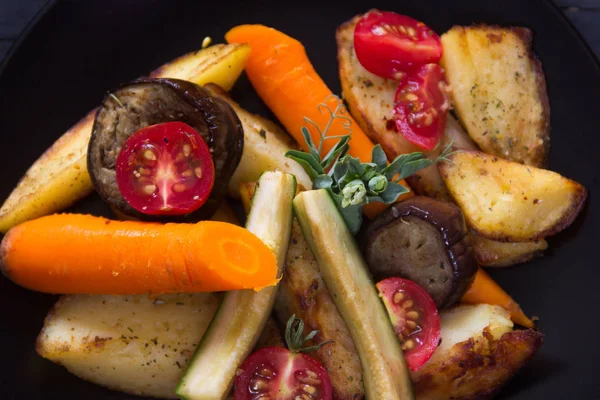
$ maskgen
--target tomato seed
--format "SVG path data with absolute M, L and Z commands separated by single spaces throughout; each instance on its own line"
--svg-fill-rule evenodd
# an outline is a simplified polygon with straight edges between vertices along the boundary
M 268 388 L 268 384 L 265 380 L 258 378 L 256 378 L 250 381 L 250 390 L 255 392 L 259 392 L 263 391 Z
M 411 320 L 406 320 L 405 322 L 408 327 L 414 330 L 417 326 L 416 322 L 415 322 Z
M 155 153 L 148 149 L 144 151 L 143 156 L 146 160 L 153 161 L 154 161 L 157 159 Z
M 416 311 L 411 311 L 406 314 L 407 318 L 414 320 L 418 319 L 419 317 L 419 313 Z
M 185 184 L 178 182 L 179 183 L 175 183 L 172 187 L 173 191 L 180 193 L 186 190 L 187 188 Z
M 316 388 L 314 386 L 308 385 L 303 385 L 303 390 L 307 393 L 311 395 L 314 395 L 316 392 Z
M 401 292 L 396 292 L 393 297 L 393 302 L 397 304 L 398 304 L 403 300 L 404 296 L 405 295 Z
M 407 299 L 407 301 L 403 303 L 402 307 L 405 308 L 409 308 L 413 307 L 414 303 L 413 301 L 409 299 L 408 301 Z
M 186 143 L 185 145 L 184 143 L 182 150 L 183 148 L 183 154 L 187 157 L 191 154 L 191 150 L 192 150 L 190 145 Z
M 181 176 L 184 177 L 191 177 L 193 173 L 191 169 L 188 169 L 181 173 Z
M 425 119 L 424 124 L 425 126 L 429 126 L 431 125 L 433 121 L 433 117 L 431 113 L 427 113 Z
M 196 167 L 194 171 L 196 175 L 198 178 L 202 178 L 203 172 L 201 167 Z
M 411 38 L 415 38 L 416 36 L 416 31 L 413 27 L 409 26 L 407 29 L 408 34 Z
M 412 339 L 408 339 L 402 346 L 403 350 L 410 350 L 414 348 L 415 346 L 415 344 L 413 340 Z
M 264 366 L 258 370 L 258 375 L 259 375 L 266 378 L 270 378 L 273 376 L 273 372 L 272 370 Z
M 152 184 L 150 185 L 145 185 L 143 188 L 144 193 L 148 194 L 148 195 L 152 194 L 156 191 L 157 187 L 157 186 Z
M 417 95 L 413 94 L 415 93 L 408 92 L 405 96 L 405 99 L 409 101 L 417 101 L 418 99 Z

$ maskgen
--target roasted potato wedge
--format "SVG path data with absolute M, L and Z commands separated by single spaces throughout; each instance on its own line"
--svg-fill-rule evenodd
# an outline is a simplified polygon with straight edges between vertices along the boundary
M 449 156 L 451 163 L 440 163 L 439 169 L 449 191 L 456 202 L 461 208 L 471 228 L 482 236 L 495 240 L 516 242 L 533 241 L 555 234 L 570 225 L 583 207 L 587 194 L 586 189 L 581 185 L 554 172 L 524 165 L 475 151 L 460 150 Z
M 395 132 L 395 126 L 393 122 L 393 107 L 395 94 L 398 82 L 394 80 L 388 80 L 377 76 L 367 71 L 360 63 L 355 55 L 353 38 L 355 26 L 363 15 L 358 15 L 338 28 L 336 34 L 339 70 L 343 96 L 353 117 L 366 134 L 375 142 L 380 144 L 390 159 L 394 158 L 398 155 L 418 151 L 417 147 L 406 140 L 402 135 Z
M 0 232 L 4 233 L 13 226 L 24 221 L 63 210 L 93 191 L 93 187 L 87 169 L 86 157 L 88 144 L 96 112 L 93 110 L 58 139 L 29 169 L 0 209 Z M 231 87 L 242 71 L 249 53 L 249 46 L 242 44 L 230 44 L 226 45 L 216 45 L 197 52 L 190 53 L 162 66 L 150 74 L 153 77 L 168 77 L 189 80 L 195 83 L 202 84 L 213 82 L 223 87 Z
M 214 294 L 190 294 L 163 295 L 152 298 L 146 295 L 126 296 L 73 295 L 61 297 L 45 319 L 44 326 L 37 340 L 37 351 L 41 356 L 64 366 L 71 372 L 81 378 L 103 386 L 137 395 L 165 398 L 176 398 L 175 389 L 184 372 L 186 366 L 219 304 L 219 299 Z
M 238 198 L 240 182 L 256 182 L 263 172 L 271 170 L 278 170 L 290 173 L 296 176 L 297 183 L 305 187 L 312 187 L 312 182 L 302 167 L 296 162 L 284 156 L 287 150 L 298 148 L 296 144 L 287 133 L 272 122 L 258 115 L 250 113 L 242 108 L 219 86 L 210 84 L 205 86 L 212 94 L 226 101 L 234 110 L 242 123 L 244 134 L 244 147 L 241 161 L 229 182 L 228 193 L 231 197 Z
M 251 49 L 248 44 L 216 44 L 202 50 L 188 53 L 173 60 L 163 65 L 150 73 L 149 78 L 175 78 L 190 81 L 202 86 L 209 83 L 215 83 L 227 91 L 231 89 L 242 72 Z
M 306 330 L 319 330 L 314 339 L 315 343 L 331 340 L 335 342 L 326 345 L 310 354 L 320 361 L 328 372 L 333 388 L 333 398 L 341 400 L 347 400 L 361 399 L 365 396 L 362 381 L 362 369 L 356 348 L 344 321 L 338 311 L 321 276 L 318 265 L 303 235 L 298 223 L 294 220 L 286 261 L 285 272 L 282 279 L 274 308 L 280 322 L 285 323 L 293 313 L 303 320 L 306 325 Z
M 535 353 L 542 343 L 544 335 L 532 329 L 515 331 L 508 312 L 500 306 L 483 305 L 461 305 L 440 313 L 441 325 L 441 343 L 429 361 L 418 371 L 411 373 L 417 400 L 465 399 L 478 399 L 489 398 L 509 380 Z
M 470 135 L 483 151 L 509 160 L 539 167 L 546 166 L 550 143 L 549 129 L 550 111 L 544 75 L 541 64 L 531 49 L 532 35 L 530 29 L 522 28 L 479 25 L 469 27 L 455 26 L 441 37 L 444 51 L 441 63 L 445 69 L 448 82 L 452 89 L 451 96 L 456 113 Z
M 478 264 L 489 267 L 506 267 L 529 261 L 542 255 L 544 250 L 548 249 L 548 244 L 546 240 L 542 239 L 536 241 L 524 242 L 503 242 L 491 240 L 478 235 L 472 235 L 471 242 Z

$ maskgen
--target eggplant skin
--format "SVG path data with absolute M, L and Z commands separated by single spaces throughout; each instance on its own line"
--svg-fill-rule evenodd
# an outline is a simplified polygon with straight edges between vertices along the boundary
M 467 227 L 461 211 L 456 205 L 421 196 L 416 196 L 391 207 L 372 221 L 361 234 L 362 249 L 367 263 L 376 280 L 392 277 L 402 277 L 413 280 L 428 291 L 439 309 L 448 307 L 457 302 L 471 285 L 478 268 L 469 240 Z
M 242 125 L 234 110 L 224 101 L 214 97 L 205 89 L 190 82 L 174 79 L 141 79 L 124 85 L 118 89 L 107 94 L 96 116 L 88 149 L 88 170 L 95 188 L 103 199 L 111 206 L 127 216 L 143 220 L 165 222 L 193 222 L 209 218 L 216 212 L 226 195 L 228 183 L 241 159 L 244 141 Z M 177 216 L 151 216 L 139 212 L 128 204 L 118 189 L 115 169 L 116 159 L 124 143 L 133 133 L 147 126 L 170 121 L 181 121 L 193 127 L 203 138 L 211 151 L 215 168 L 215 183 L 209 199 L 200 209 L 188 214 Z

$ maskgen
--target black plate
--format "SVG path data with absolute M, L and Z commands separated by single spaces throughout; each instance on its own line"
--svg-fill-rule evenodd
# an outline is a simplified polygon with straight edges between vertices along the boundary
M 325 1 L 274 2 L 257 6 L 252 2 L 204 1 L 111 0 L 91 2 L 59 2 L 41 17 L 6 64 L 0 79 L 0 157 L 4 167 L 0 181 L 0 199 L 4 199 L 30 164 L 68 127 L 100 102 L 106 90 L 146 73 L 164 62 L 184 53 L 198 48 L 206 34 L 220 42 L 228 28 L 241 23 L 263 23 L 280 29 L 302 41 L 315 67 L 334 92 L 340 92 L 334 35 L 336 27 L 354 15 L 373 7 L 397 11 L 424 21 L 441 34 L 453 25 L 477 22 L 523 25 L 535 31 L 534 48 L 543 63 L 547 79 L 552 113 L 552 146 L 550 168 L 585 185 L 591 193 L 586 209 L 567 231 L 552 238 L 546 257 L 516 268 L 492 271 L 493 277 L 531 314 L 540 316 L 539 328 L 546 334 L 545 343 L 531 363 L 503 390 L 501 397 L 519 399 L 597 398 L 600 389 L 595 372 L 600 353 L 597 343 L 598 319 L 594 306 L 600 278 L 600 263 L 594 248 L 599 245 L 593 230 L 600 226 L 600 204 L 597 197 L 600 148 L 598 100 L 600 89 L 600 67 L 585 43 L 554 6 L 543 0 L 466 1 L 430 0 L 403 2 L 397 0 L 362 2 L 341 7 Z M 55 297 L 26 291 L 0 277 L 0 399 L 134 399 L 82 381 L 36 354 L 33 342 Z M 250 110 L 270 115 L 243 78 L 234 89 L 234 97 Z M 110 214 L 97 197 L 93 196 L 75 207 L 79 211 Z

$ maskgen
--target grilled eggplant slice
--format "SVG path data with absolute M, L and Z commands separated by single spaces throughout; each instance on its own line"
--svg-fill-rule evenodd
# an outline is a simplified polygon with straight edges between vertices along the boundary
M 435 200 L 430 198 L 417 196 L 395 205 L 372 221 L 363 234 L 363 251 L 368 265 L 376 280 L 397 276 L 411 279 L 427 290 L 439 308 L 447 307 L 457 302 L 470 286 L 477 270 L 477 265 L 468 241 L 468 231 L 462 213 L 459 208 L 452 204 Z
M 441 63 L 445 69 L 448 82 L 452 88 L 451 96 L 456 113 L 472 138 L 484 152 L 517 162 L 542 168 L 546 165 L 550 142 L 549 130 L 550 110 L 544 75 L 541 64 L 531 49 L 532 32 L 525 28 L 478 25 L 469 27 L 455 26 L 441 37 L 444 53 Z
M 96 116 L 88 150 L 88 170 L 95 188 L 106 202 L 124 214 L 143 220 L 166 221 L 194 221 L 210 218 L 217 210 L 227 192 L 228 183 L 241 159 L 244 137 L 240 121 L 231 107 L 223 100 L 213 97 L 203 88 L 190 82 L 173 79 L 144 79 L 127 84 L 114 92 L 107 95 Z M 127 203 L 119 191 L 116 181 L 115 162 L 122 145 L 133 133 L 147 126 L 168 121 L 183 121 L 198 131 L 210 148 L 215 168 L 215 183 L 209 200 L 199 209 L 192 213 L 181 216 L 150 216 L 137 211 Z

